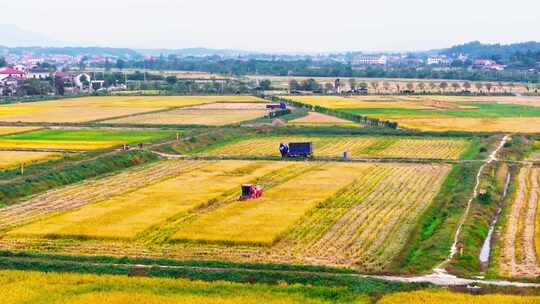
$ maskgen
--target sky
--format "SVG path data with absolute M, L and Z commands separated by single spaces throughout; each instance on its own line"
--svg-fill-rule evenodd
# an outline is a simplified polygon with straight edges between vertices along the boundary
M 357 50 L 368 51 L 409 51 L 441 48 L 476 40 L 488 43 L 507 43 L 540 40 L 540 0 L 455 0 L 451 1 L 423 0 L 325 0 L 272 0 L 268 1 L 228 0 L 94 0 L 90 1 L 64 0 L 0 0 L 0 6 L 3 12 L 0 23 L 14 26 L 47 37 L 54 45 L 101 46 L 142 48 L 179 48 L 200 47 L 282 52 L 324 52 Z

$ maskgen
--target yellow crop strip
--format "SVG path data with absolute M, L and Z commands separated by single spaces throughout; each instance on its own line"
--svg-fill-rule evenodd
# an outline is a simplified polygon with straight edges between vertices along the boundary
M 421 158 L 444 159 L 458 159 L 470 144 L 466 139 L 422 138 L 392 137 L 375 137 L 371 136 L 347 137 L 273 137 L 253 139 L 248 139 L 207 150 L 200 153 L 201 155 L 234 156 L 280 156 L 279 149 L 279 143 L 301 142 L 306 141 L 313 142 L 314 146 L 314 155 L 324 157 L 341 157 L 346 150 L 350 157 L 375 157 L 398 158 Z
M 41 140 L 12 140 L 0 139 L 0 148 L 17 149 L 45 149 L 78 150 L 82 151 L 102 149 L 123 145 L 126 142 L 106 141 L 63 141 Z
M 120 239 L 130 239 L 149 228 L 162 222 L 180 213 L 190 211 L 208 203 L 230 189 L 238 187 L 243 183 L 251 181 L 257 177 L 291 164 L 279 162 L 221 161 L 208 163 L 172 178 L 96 204 L 86 206 L 76 211 L 57 216 L 24 226 L 11 231 L 9 235 L 21 235 Z
M 462 293 L 455 293 L 444 290 L 423 290 L 425 291 L 403 292 L 387 295 L 377 302 L 377 304 L 414 304 L 418 303 L 433 304 L 495 304 L 531 304 L 540 302 L 540 296 L 522 296 L 497 294 L 489 295 L 473 295 Z
M 179 231 L 173 236 L 172 240 L 233 243 L 242 244 L 271 245 L 287 232 L 310 210 L 348 185 L 354 180 L 361 177 L 371 166 L 364 164 L 342 164 L 335 163 L 325 165 L 266 191 L 261 199 L 242 201 L 232 203 L 209 213 L 202 215 L 189 225 L 181 227 Z
M 0 169 L 5 169 L 10 168 L 17 167 L 21 165 L 28 165 L 33 163 L 40 162 L 57 158 L 59 158 L 63 155 L 60 153 L 36 152 L 9 151 L 8 151 L 0 151 Z
M 13 127 L 9 126 L 0 126 L 0 135 L 9 135 L 14 134 L 31 131 L 36 130 L 42 128 L 40 127 L 21 127 L 17 126 Z
M 0 105 L 0 121 L 7 122 L 85 122 L 154 111 L 178 107 L 182 107 L 217 102 L 264 102 L 261 98 L 249 96 L 132 96 L 109 96 L 107 97 L 89 97 L 17 104 Z
M 215 303 L 220 304 L 254 304 L 259 303 L 282 304 L 304 303 L 313 304 L 335 303 L 330 295 L 345 294 L 337 303 L 371 303 L 366 295 L 354 295 L 345 288 L 325 287 L 320 287 L 311 295 L 308 287 L 300 285 L 283 285 L 246 284 L 220 281 L 216 282 L 209 282 L 180 279 L 131 277 L 123 276 L 82 274 L 70 273 L 49 273 L 26 271 L 15 271 L 1 270 L 0 275 L 2 304 L 39 303 L 55 303 L 88 304 L 102 303 L 111 304 L 189 304 Z M 325 297 L 318 296 L 317 291 L 324 293 Z

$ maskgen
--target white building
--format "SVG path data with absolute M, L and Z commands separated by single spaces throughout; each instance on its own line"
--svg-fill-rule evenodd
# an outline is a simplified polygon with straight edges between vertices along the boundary
M 43 80 L 41 79 L 46 79 L 51 76 L 49 70 L 41 68 L 33 68 L 28 71 L 27 76 L 28 79 L 38 79 Z
M 427 63 L 429 65 L 447 65 L 451 64 L 451 60 L 445 56 L 430 56 L 429 58 L 428 56 Z
M 354 58 L 353 63 L 355 65 L 386 65 L 388 60 L 387 56 L 383 55 L 379 56 L 373 55 L 362 55 Z

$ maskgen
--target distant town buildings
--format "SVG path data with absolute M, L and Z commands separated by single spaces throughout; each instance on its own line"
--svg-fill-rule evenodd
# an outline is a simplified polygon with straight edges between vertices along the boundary
M 505 69 L 504 65 L 497 64 L 495 61 L 487 59 L 478 59 L 473 62 L 473 66 L 472 67 L 473 69 L 486 70 L 492 70 L 501 71 Z

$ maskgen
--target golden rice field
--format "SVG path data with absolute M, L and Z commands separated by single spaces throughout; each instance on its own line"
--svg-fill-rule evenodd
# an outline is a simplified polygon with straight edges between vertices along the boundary
M 31 127 L 11 126 L 0 126 L 0 136 L 3 135 L 7 135 L 25 132 L 32 131 L 40 129 L 40 127 Z
M 25 202 L 0 209 L 0 247 L 4 250 L 23 250 L 27 248 L 52 253 L 163 257 L 183 259 L 206 259 L 251 262 L 301 263 L 346 266 L 373 273 L 384 271 L 401 250 L 419 217 L 430 204 L 450 170 L 448 165 L 373 163 L 276 162 L 268 161 L 190 161 L 170 160 L 99 179 L 92 180 L 51 191 L 31 198 Z M 264 188 L 263 197 L 257 200 L 237 201 L 242 183 L 257 183 Z
M 514 200 L 509 208 L 501 242 L 501 249 L 499 261 L 499 270 L 502 276 L 535 278 L 540 275 L 540 212 L 539 199 L 540 191 L 539 186 L 540 170 L 538 167 L 526 166 L 521 169 L 518 176 L 518 186 Z
M 23 165 L 29 165 L 33 163 L 45 161 L 62 157 L 63 153 L 43 152 L 9 151 L 0 151 L 0 169 L 6 169 L 16 167 Z
M 284 137 L 269 137 L 243 140 L 229 144 L 210 148 L 200 153 L 200 155 L 226 156 L 233 157 L 246 156 L 275 157 L 280 156 L 279 149 L 279 143 L 311 141 L 314 145 L 314 157 L 341 157 L 346 150 L 350 157 L 414 158 L 439 159 L 459 159 L 471 143 L 467 139 L 447 138 L 440 138 L 386 137 L 372 137 L 368 136 L 350 137 L 300 137 L 286 136 Z
M 298 118 L 287 122 L 291 124 L 304 125 L 337 125 L 356 126 L 360 126 L 362 125 L 347 120 L 328 115 L 316 112 L 309 112 L 307 116 Z
M 221 126 L 231 124 L 236 124 L 245 121 L 251 120 L 262 117 L 266 114 L 266 110 L 260 109 L 216 109 L 211 107 L 209 108 L 185 108 L 155 113 L 130 116 L 128 117 L 104 121 L 104 123 L 113 124 L 127 124 L 150 125 L 202 125 Z
M 414 304 L 418 303 L 431 304 L 531 304 L 540 303 L 540 296 L 523 296 L 498 294 L 480 295 L 473 295 L 461 293 L 455 293 L 445 290 L 421 290 L 423 291 L 402 292 L 386 295 L 379 300 L 376 304 Z
M 179 214 L 188 212 L 203 206 L 213 199 L 232 189 L 239 189 L 239 185 L 272 171 L 290 165 L 280 162 L 223 161 L 198 164 L 190 168 L 178 176 L 146 187 L 141 188 L 126 194 L 117 196 L 95 204 L 87 205 L 75 211 L 56 216 L 9 231 L 9 235 L 71 237 L 80 238 L 131 239 L 153 226 L 158 225 Z
M 154 111 L 218 102 L 264 102 L 257 97 L 245 96 L 128 96 L 109 96 L 107 97 L 89 97 L 27 103 L 0 105 L 0 121 L 7 122 L 87 122 Z
M 370 303 L 369 298 L 365 295 L 353 293 L 344 288 L 334 287 L 310 287 L 299 285 L 281 285 L 245 284 L 219 281 L 215 282 L 194 281 L 183 279 L 149 278 L 106 275 L 97 275 L 66 273 L 49 273 L 25 271 L 12 271 L 2 270 L 0 274 L 2 304 L 41 303 L 48 303 L 93 304 L 99 303 L 110 304 L 170 304 L 204 304 L 215 303 L 220 304 L 259 303 L 282 304 L 304 303 L 309 304 L 338 303 Z
M 351 164 L 328 164 L 316 168 L 289 181 L 272 188 L 264 193 L 262 199 L 235 202 L 211 212 L 200 216 L 192 222 L 184 226 L 173 236 L 171 240 L 214 242 L 222 242 L 238 244 L 249 244 L 272 245 L 287 232 L 310 210 L 332 196 L 341 189 L 348 186 L 351 182 L 366 173 L 368 166 L 362 166 Z

